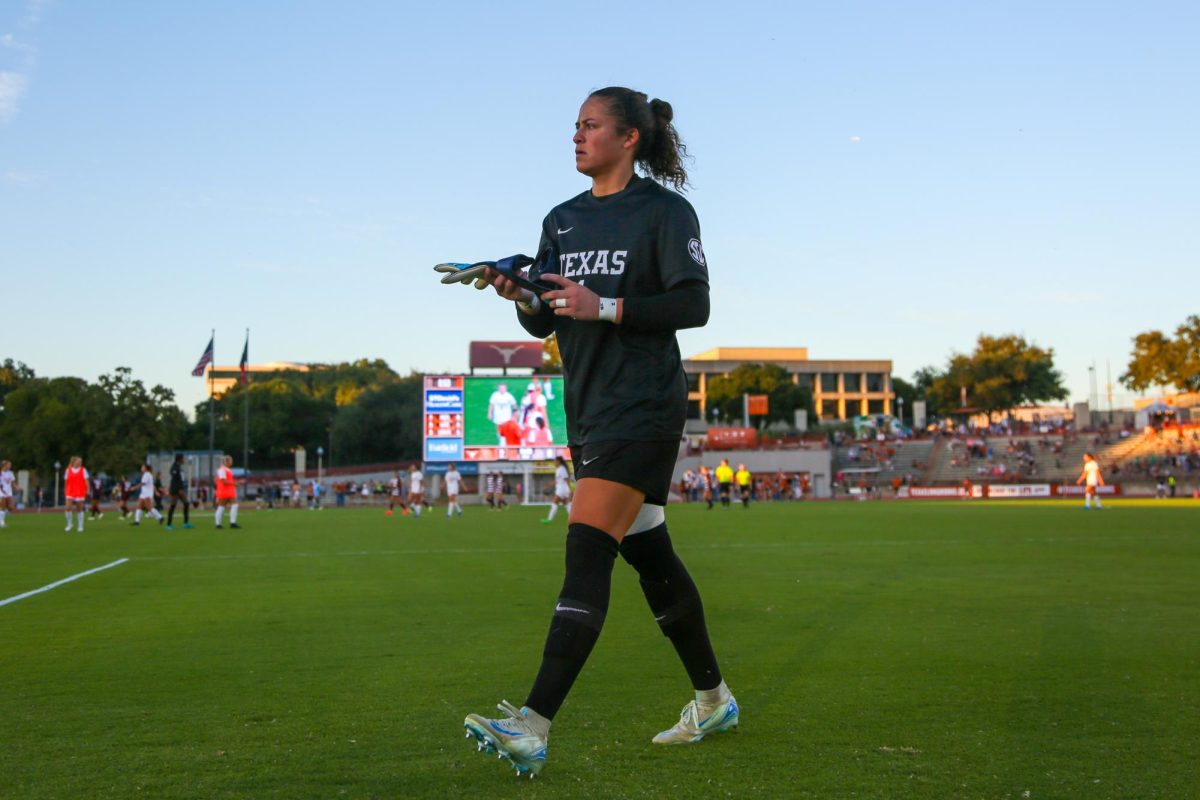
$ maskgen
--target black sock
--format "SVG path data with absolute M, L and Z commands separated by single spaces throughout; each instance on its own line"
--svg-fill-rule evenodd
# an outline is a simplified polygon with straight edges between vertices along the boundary
M 569 524 L 566 546 L 566 573 L 544 648 L 542 663 L 525 705 L 548 719 L 553 719 L 565 699 L 599 636 L 609 604 L 612 571 L 618 551 L 618 543 L 604 531 L 581 523 Z
M 620 555 L 638 571 L 640 585 L 652 611 L 663 632 L 673 643 L 695 690 L 712 690 L 721 683 L 722 677 L 708 634 L 700 595 L 686 568 L 673 549 L 666 523 L 651 530 L 626 536 L 620 546 Z
M 166 524 L 169 526 L 173 524 L 173 517 L 175 510 L 175 504 L 173 501 L 168 510 L 167 519 Z

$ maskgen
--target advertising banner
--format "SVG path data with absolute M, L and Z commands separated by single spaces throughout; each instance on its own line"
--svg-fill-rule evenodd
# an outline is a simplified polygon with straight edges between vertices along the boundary
M 900 496 L 916 499 L 950 499 L 966 497 L 968 493 L 964 487 L 907 487 L 900 490 Z
M 1085 496 L 1085 487 L 1074 485 L 1064 485 L 1056 487 L 1056 494 L 1066 497 L 1081 497 Z M 1115 484 L 1105 484 L 1097 487 L 1097 494 L 1103 496 L 1120 495 L 1120 486 Z
M 986 488 L 988 497 L 993 499 L 1032 498 L 1051 497 L 1051 484 L 989 484 Z

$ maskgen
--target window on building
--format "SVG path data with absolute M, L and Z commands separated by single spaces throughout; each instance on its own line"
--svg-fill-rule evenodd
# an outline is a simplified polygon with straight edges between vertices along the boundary
M 875 393 L 885 391 L 884 373 L 867 373 L 867 391 Z
M 867 414 L 884 414 L 884 399 L 869 399 L 867 402 Z
M 700 373 L 685 373 L 687 382 L 688 392 L 699 391 L 700 387 Z
M 701 410 L 700 402 L 697 400 L 688 400 L 687 419 L 700 420 L 703 416 Z
M 835 373 L 822 373 L 820 376 L 820 386 L 822 393 L 836 393 L 838 390 L 838 375 Z
M 802 388 L 811 391 L 813 387 L 813 382 L 814 376 L 810 373 L 797 373 L 795 376 L 797 385 Z
M 857 373 L 846 373 L 844 376 L 844 388 L 845 392 L 850 393 L 861 392 L 861 376 Z

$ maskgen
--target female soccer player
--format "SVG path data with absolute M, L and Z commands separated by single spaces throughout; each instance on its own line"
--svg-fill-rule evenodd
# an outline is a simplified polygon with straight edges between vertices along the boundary
M 416 464 L 410 465 L 409 480 L 409 487 L 408 504 L 416 518 L 420 519 L 424 502 L 423 479 L 423 475 Z
M 100 506 L 103 490 L 103 480 L 98 476 L 92 476 L 89 483 L 90 489 L 90 504 L 88 516 L 88 520 L 99 520 L 103 518 L 103 513 Z
M 1102 508 L 1098 487 L 1104 485 L 1104 480 L 1099 465 L 1092 453 L 1084 453 L 1083 459 L 1084 463 L 1082 471 L 1076 482 L 1076 486 L 1086 481 L 1084 509 L 1090 509 L 1093 498 L 1097 509 Z
M 456 510 L 460 517 L 463 513 L 461 506 L 457 503 L 461 485 L 461 474 L 452 462 L 448 467 L 445 476 L 445 483 L 448 501 L 447 510 L 447 516 L 449 519 Z
M 571 511 L 571 494 L 569 482 L 569 473 L 564 456 L 556 456 L 556 464 L 554 494 L 552 504 L 547 517 L 542 520 L 545 525 L 552 522 L 560 506 L 566 506 L 568 516 Z
M 407 505 L 403 500 L 403 480 L 398 469 L 389 483 L 389 505 L 385 514 L 391 516 L 393 512 L 394 507 L 398 505 L 406 516 L 410 512 Z
M 225 455 L 222 460 L 222 464 L 217 471 L 215 481 L 215 502 L 216 506 L 215 521 L 215 528 L 222 529 L 223 512 L 227 506 L 230 510 L 230 529 L 236 529 L 240 528 L 237 522 L 238 510 L 236 481 L 232 470 L 233 460 L 232 456 Z
M 505 718 L 489 719 L 471 713 L 465 720 L 468 738 L 510 760 L 519 773 L 536 774 L 544 764 L 549 727 L 599 637 L 609 602 L 612 569 L 618 553 L 634 568 L 654 617 L 675 648 L 696 692 L 675 726 L 653 737 L 656 744 L 690 743 L 737 725 L 740 710 L 722 678 L 709 638 L 699 591 L 672 546 L 663 515 L 687 411 L 687 390 L 675 331 L 705 325 L 709 314 L 708 277 L 697 218 L 689 202 L 655 181 L 682 189 L 688 179 L 681 160 L 686 152 L 673 125 L 671 105 L 626 88 L 611 87 L 592 92 L 580 109 L 573 138 L 576 170 L 591 178 L 591 189 L 552 209 L 543 222 L 539 253 L 540 279 L 557 287 L 539 298 L 492 269 L 484 274 L 501 297 L 516 303 L 520 324 L 540 339 L 556 332 L 564 367 L 568 440 L 577 481 L 566 541 L 566 572 L 544 647 L 541 666 L 522 710 L 501 702 Z M 637 176 L 635 163 L 650 177 Z
M 15 512 L 14 495 L 13 489 L 15 481 L 15 477 L 12 471 L 10 462 L 6 460 L 0 463 L 0 528 L 6 527 L 6 517 L 8 513 Z
M 195 527 L 190 523 L 189 514 L 189 501 L 187 496 L 186 479 L 184 472 L 184 462 L 185 458 L 183 454 L 176 454 L 170 470 L 170 480 L 169 489 L 170 505 L 168 510 L 166 526 L 167 530 L 173 530 L 173 519 L 177 505 L 182 504 L 183 522 L 183 528 L 188 529 Z
M 155 485 L 155 478 L 148 464 L 142 463 L 141 468 L 141 476 L 138 503 L 135 513 L 135 521 L 131 524 L 136 526 L 140 524 L 143 513 L 147 513 L 162 525 L 163 519 L 162 514 L 158 511 L 154 504 L 157 491 Z
M 66 532 L 70 532 L 72 528 L 72 512 L 75 512 L 79 532 L 84 532 L 84 504 L 87 498 L 89 481 L 89 475 L 83 465 L 82 457 L 73 456 L 70 460 L 64 475 L 66 511 Z

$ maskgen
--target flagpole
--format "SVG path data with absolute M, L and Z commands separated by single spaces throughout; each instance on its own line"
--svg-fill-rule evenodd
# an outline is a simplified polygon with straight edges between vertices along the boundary
M 208 364 L 209 380 L 209 419 L 210 423 L 209 428 L 208 477 L 210 480 L 214 478 L 213 457 L 213 452 L 215 449 L 215 418 L 213 394 L 213 369 L 215 365 L 215 347 L 214 348 L 214 356 L 212 361 Z M 211 342 L 215 345 L 215 329 L 212 329 Z
M 246 332 L 246 341 L 243 356 L 245 360 L 242 366 L 242 373 L 244 380 L 243 387 L 243 407 L 244 411 L 243 428 L 243 459 L 242 463 L 244 474 L 248 476 L 249 469 L 248 456 L 249 411 L 248 366 L 248 344 L 249 330 L 247 327 Z

